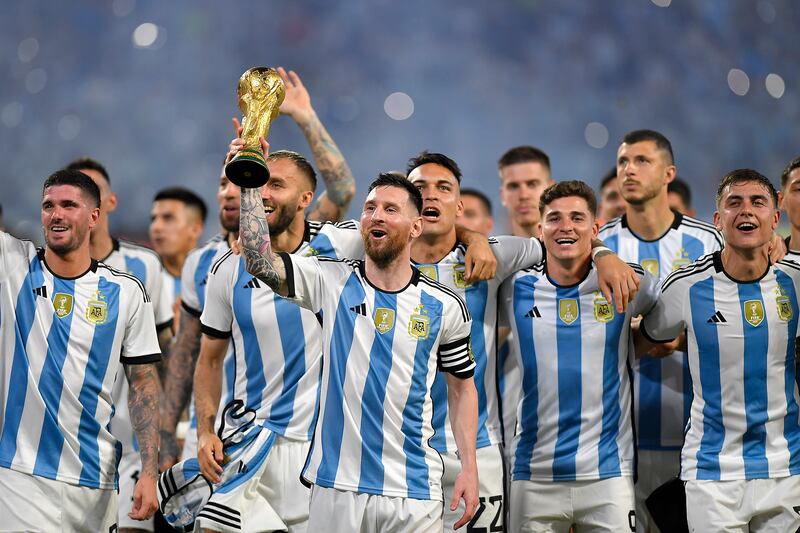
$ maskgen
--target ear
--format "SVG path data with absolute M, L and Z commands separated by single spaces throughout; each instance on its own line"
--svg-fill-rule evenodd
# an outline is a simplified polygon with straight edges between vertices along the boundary
M 718 231 L 722 232 L 721 222 L 720 217 L 719 211 L 715 211 L 713 217 L 713 223 L 715 227 Z
M 98 208 L 94 208 L 90 211 L 89 224 L 89 230 L 93 229 L 96 225 L 100 217 L 100 211 L 99 206 Z
M 491 234 L 494 227 L 494 221 L 492 217 L 487 218 L 486 227 L 486 232 L 487 234 Z
M 671 164 L 667 166 L 665 173 L 665 184 L 668 184 L 674 180 L 676 176 L 677 172 L 675 164 Z
M 599 233 L 599 224 L 596 218 L 595 218 L 593 222 L 592 231 L 592 235 L 593 239 L 596 239 Z
M 300 194 L 298 210 L 303 211 L 312 203 L 314 195 L 313 191 L 305 191 Z
M 779 210 L 784 209 L 783 203 L 784 201 L 784 196 L 782 192 L 783 191 L 778 191 L 777 194 L 778 198 L 778 202 L 777 207 Z
M 772 230 L 774 231 L 778 226 L 780 221 L 781 215 L 781 211 L 777 208 L 774 213 L 772 224 Z
M 116 193 L 112 192 L 110 192 L 107 199 L 107 210 L 110 214 L 112 212 L 116 209 L 117 206 L 118 200 Z
M 415 239 L 421 235 L 423 226 L 423 220 L 421 216 L 415 216 L 412 220 L 410 235 L 411 240 Z
M 456 213 L 456 217 L 459 217 L 463 215 L 464 208 L 463 206 L 463 202 L 460 198 L 457 203 Z

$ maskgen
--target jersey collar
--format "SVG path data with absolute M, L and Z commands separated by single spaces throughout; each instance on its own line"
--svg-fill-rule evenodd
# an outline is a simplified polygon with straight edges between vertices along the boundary
M 623 214 L 621 217 L 621 226 L 626 229 L 635 237 L 640 241 L 645 242 L 656 242 L 663 238 L 670 230 L 679 228 L 683 219 L 683 215 L 673 209 L 672 211 L 674 218 L 672 223 L 663 234 L 656 238 L 651 240 L 645 239 L 635 233 L 628 225 L 627 214 Z
M 52 275 L 60 279 L 67 280 L 71 280 L 78 279 L 90 272 L 94 273 L 97 271 L 98 261 L 92 258 L 88 269 L 82 273 L 76 276 L 68 277 L 61 276 L 52 271 L 47 264 L 45 257 L 45 250 L 42 246 L 42 248 L 37 248 L 37 257 Z
M 365 270 L 365 260 L 358 260 L 358 266 L 359 272 L 362 278 L 375 290 L 386 294 L 399 294 L 406 290 L 409 286 L 418 284 L 421 274 L 421 273 L 413 264 L 411 265 L 412 271 L 412 275 L 407 285 L 400 289 L 395 291 L 388 291 L 377 287 L 367 278 Z

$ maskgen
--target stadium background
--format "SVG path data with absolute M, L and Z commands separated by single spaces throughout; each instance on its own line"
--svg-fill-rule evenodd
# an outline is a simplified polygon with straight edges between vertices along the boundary
M 782 166 L 800 154 L 800 49 L 797 45 L 800 4 L 791 0 L 613 0 L 605 2 L 533 0 L 464 3 L 457 0 L 395 2 L 387 0 L 224 2 L 209 0 L 158 2 L 149 0 L 71 1 L 24 0 L 4 3 L 0 26 L 0 158 L 0 197 L 6 226 L 15 234 L 42 240 L 38 212 L 41 179 L 74 157 L 89 154 L 106 164 L 122 202 L 112 218 L 112 232 L 140 239 L 146 238 L 149 208 L 156 189 L 173 183 L 193 187 L 213 206 L 219 167 L 232 133 L 230 117 L 238 113 L 234 90 L 241 71 L 258 64 L 296 69 L 310 92 L 318 114 L 347 158 L 361 190 L 348 215 L 357 216 L 365 186 L 379 171 L 404 168 L 407 158 L 425 148 L 449 153 L 463 166 L 465 185 L 482 188 L 493 199 L 501 230 L 506 220 L 499 205 L 496 160 L 507 147 L 534 143 L 551 154 L 555 179 L 581 178 L 594 186 L 613 163 L 619 138 L 628 130 L 645 127 L 661 130 L 673 141 L 680 175 L 692 184 L 698 216 L 710 219 L 715 186 L 724 171 L 743 166 L 757 168 L 777 183 Z M 302 134 L 289 118 L 277 120 L 269 137 L 274 148 L 291 148 L 311 156 Z M 205 235 L 217 231 L 213 218 Z

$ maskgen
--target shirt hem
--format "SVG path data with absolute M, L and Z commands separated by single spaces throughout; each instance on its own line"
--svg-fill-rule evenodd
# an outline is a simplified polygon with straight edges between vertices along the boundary
M 370 494 L 380 496 L 435 501 L 443 502 L 443 494 L 440 489 L 437 491 L 432 490 L 427 494 L 414 491 L 406 491 L 388 490 L 368 487 L 364 488 L 348 484 L 336 483 L 329 480 L 321 479 L 311 476 L 306 476 L 305 479 L 311 483 L 321 487 L 362 494 Z
M 596 481 L 624 477 L 633 477 L 633 471 L 627 470 L 622 470 L 618 473 L 601 475 L 602 474 L 584 474 L 567 477 L 557 476 L 547 476 L 531 475 L 529 476 L 524 473 L 520 474 L 515 471 L 512 475 L 512 481 L 556 482 L 585 481 Z
M 95 489 L 108 490 L 117 490 L 117 486 L 116 482 L 112 483 L 91 483 L 81 482 L 80 478 L 55 474 L 48 472 L 40 474 L 34 474 L 32 469 L 22 467 L 4 461 L 0 461 L 0 467 L 5 468 L 29 475 L 43 478 L 65 483 L 70 485 Z
M 769 472 L 759 472 L 749 475 L 742 474 L 730 475 L 716 475 L 716 477 L 697 478 L 698 474 L 711 474 L 706 471 L 695 469 L 693 473 L 684 475 L 682 471 L 679 478 L 683 481 L 744 481 L 760 479 L 780 479 L 794 476 L 789 469 L 771 473 Z

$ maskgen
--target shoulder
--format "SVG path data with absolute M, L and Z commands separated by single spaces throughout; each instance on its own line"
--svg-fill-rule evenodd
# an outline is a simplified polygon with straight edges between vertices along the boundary
M 119 240 L 119 250 L 124 256 L 133 257 L 160 268 L 161 264 L 160 258 L 154 250 L 145 246 L 126 240 Z
M 622 217 L 618 217 L 611 220 L 606 223 L 600 227 L 599 231 L 599 235 L 604 233 L 611 234 L 617 232 L 622 226 Z
M 118 284 L 124 290 L 134 291 L 136 294 L 140 294 L 146 303 L 151 301 L 143 283 L 135 276 L 112 267 L 102 262 L 97 262 L 97 274 L 105 277 L 111 281 Z
M 220 271 L 232 265 L 236 264 L 239 256 L 235 255 L 231 249 L 219 251 L 215 257 L 210 269 L 211 274 L 216 275 Z
M 695 262 L 678 269 L 669 274 L 663 281 L 661 287 L 662 292 L 672 287 L 680 285 L 690 285 L 701 278 L 705 278 L 710 274 L 715 272 L 715 254 L 713 253 L 701 257 Z
M 464 300 L 454 291 L 448 287 L 420 273 L 418 279 L 418 284 L 430 292 L 445 305 L 453 306 L 457 308 L 460 313 L 462 318 L 465 322 L 471 320 L 471 316 Z
M 699 237 L 703 237 L 707 239 L 716 241 L 721 247 L 723 243 L 722 235 L 713 224 L 687 215 L 682 215 L 681 218 L 679 227 L 684 231 Z
M 335 223 L 330 221 L 324 222 L 306 220 L 310 238 L 312 238 L 321 233 L 331 233 L 341 231 L 356 231 L 360 228 L 358 222 L 354 220 L 347 220 Z
M 783 272 L 793 278 L 794 282 L 800 282 L 800 264 L 799 264 L 792 260 L 783 259 L 777 262 L 774 266 L 776 270 Z

